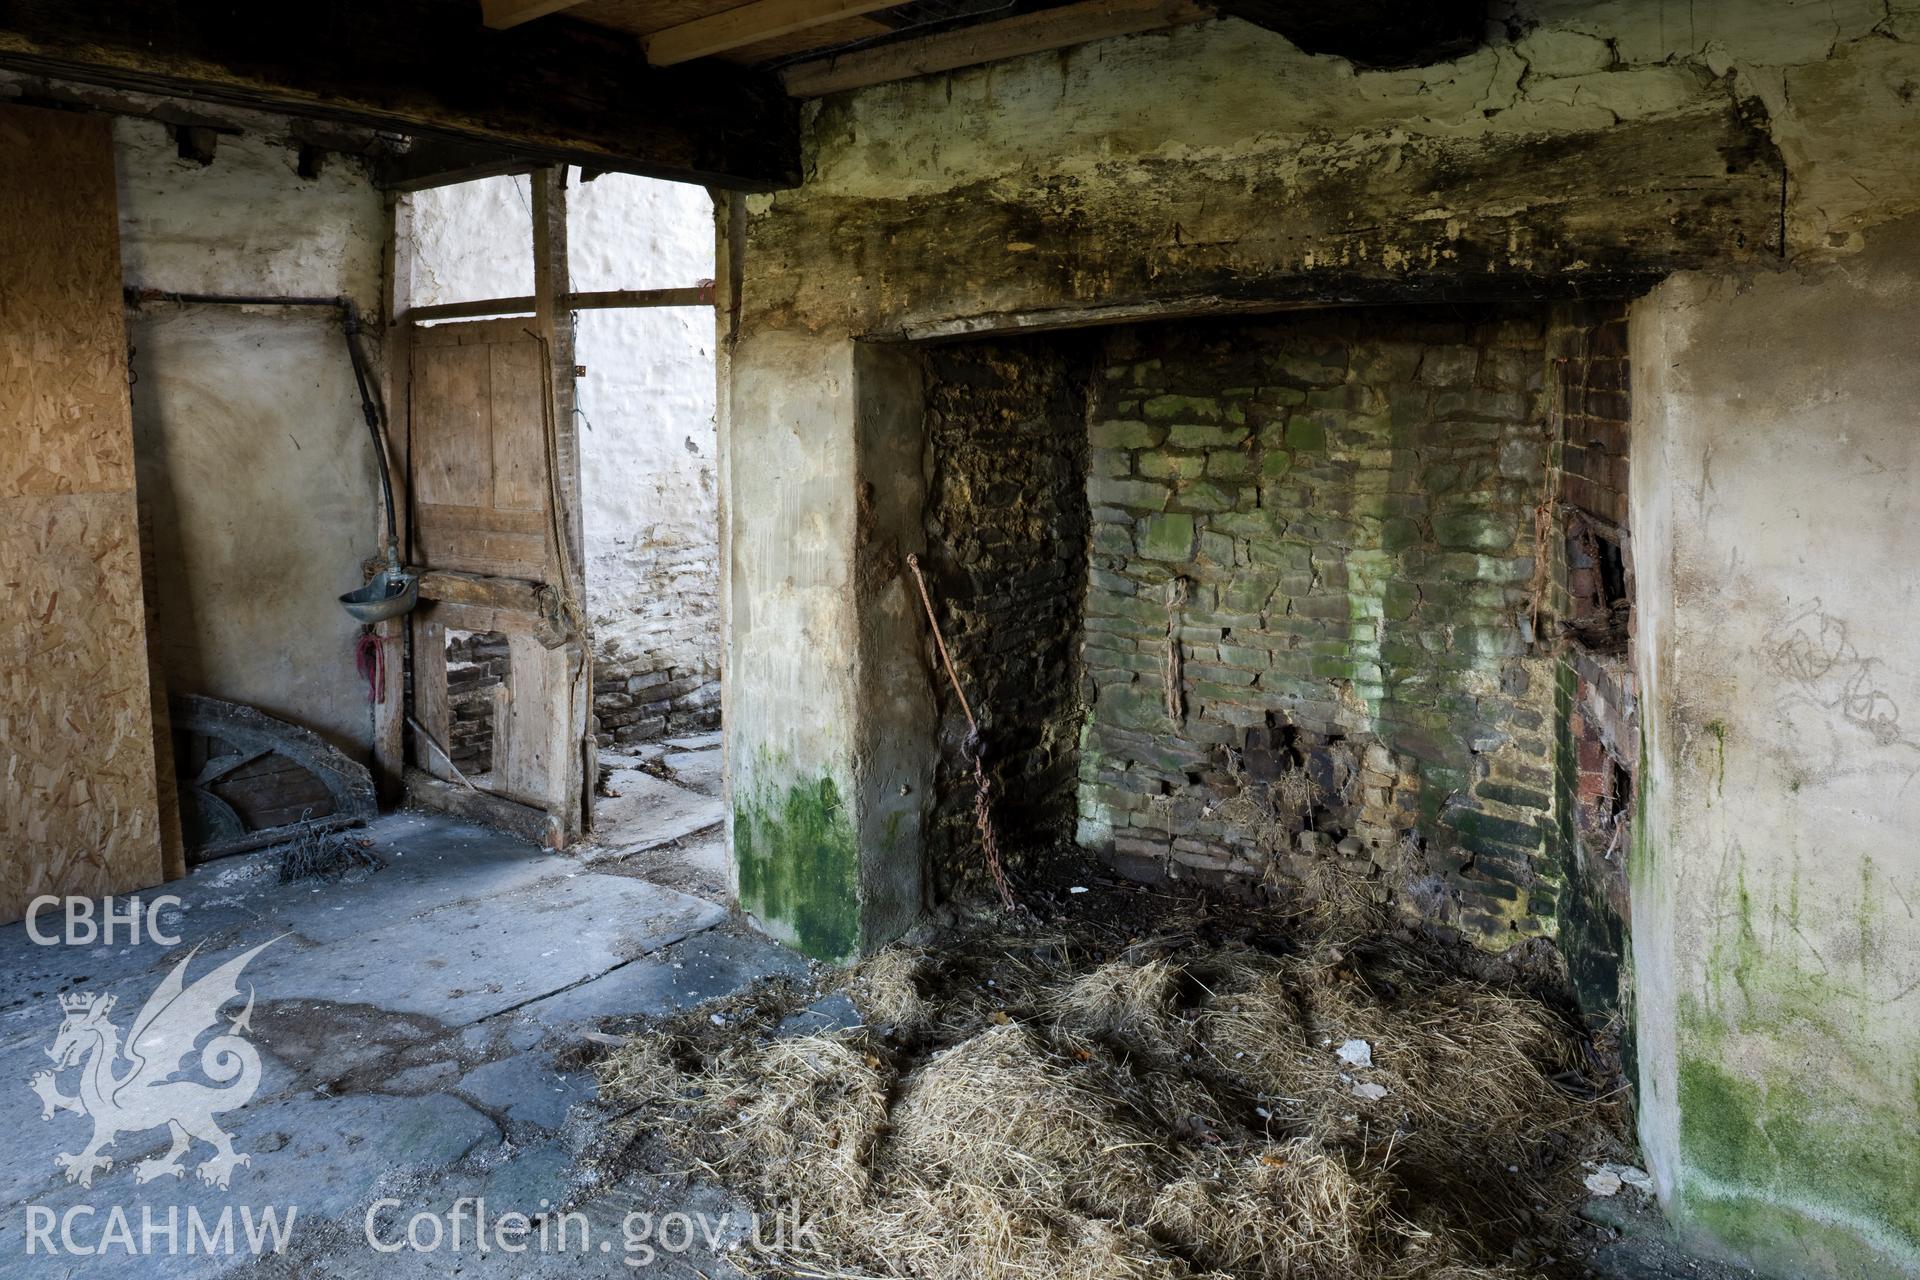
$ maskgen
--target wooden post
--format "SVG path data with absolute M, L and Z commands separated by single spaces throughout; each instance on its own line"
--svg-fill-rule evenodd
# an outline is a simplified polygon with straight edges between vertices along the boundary
M 440 779 L 453 779 L 449 757 L 451 719 L 446 652 L 446 629 L 440 622 L 428 620 L 417 613 L 412 615 L 414 696 L 415 717 L 420 730 L 432 740 L 415 743 L 415 764 L 422 770 Z
M 532 176 L 535 327 L 548 346 L 552 370 L 553 490 L 561 546 L 557 548 L 556 584 L 577 603 L 580 633 L 564 652 L 573 660 L 571 669 L 546 689 L 552 715 L 565 722 L 564 740 L 573 747 L 553 763 L 551 808 L 569 842 L 590 827 L 597 749 L 591 730 L 592 643 L 585 631 L 585 604 L 583 514 L 580 499 L 580 463 L 574 404 L 574 349 L 571 314 L 565 307 L 570 291 L 566 202 L 567 166 L 537 169 Z
M 412 267 L 412 196 L 391 194 L 387 199 L 388 225 L 385 292 L 377 331 L 382 339 L 382 402 L 386 410 L 387 457 L 401 556 L 411 564 L 408 448 L 410 424 L 408 404 L 411 360 L 411 322 L 404 317 L 409 304 Z M 378 794 L 384 804 L 398 803 L 404 791 L 406 695 L 405 618 L 378 623 L 375 628 L 385 688 L 373 709 L 373 771 Z

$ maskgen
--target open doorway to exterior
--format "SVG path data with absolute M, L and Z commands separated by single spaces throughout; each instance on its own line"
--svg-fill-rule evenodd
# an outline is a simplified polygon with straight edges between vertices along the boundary
M 698 859 L 704 884 L 724 886 L 718 738 L 720 707 L 714 328 L 711 309 L 714 245 L 712 201 L 703 188 L 624 175 L 583 176 L 572 169 L 566 184 L 565 343 L 571 345 L 571 440 L 578 453 L 582 619 L 588 635 L 583 682 L 596 756 L 587 765 L 596 846 L 614 857 L 675 851 L 697 833 L 713 834 L 712 857 Z M 490 177 L 415 193 L 409 199 L 406 274 L 410 309 L 416 320 L 414 422 L 435 416 L 419 397 L 438 393 L 423 380 L 420 353 L 470 327 L 513 324 L 530 309 L 535 291 L 534 188 L 530 176 Z M 502 789 L 503 733 L 515 695 L 502 637 L 449 627 L 444 772 L 486 765 L 464 781 L 512 800 L 529 799 Z M 449 394 L 473 398 L 480 365 L 448 381 Z M 487 532 L 499 545 L 522 532 L 503 511 Z M 416 509 L 416 527 L 430 540 L 432 530 Z M 490 366 L 497 418 L 499 369 Z M 423 466 L 416 431 L 414 469 Z

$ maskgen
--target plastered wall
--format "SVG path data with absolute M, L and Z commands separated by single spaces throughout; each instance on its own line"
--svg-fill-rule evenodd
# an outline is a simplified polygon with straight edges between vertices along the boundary
M 716 724 L 719 715 L 718 502 L 714 423 L 714 330 L 711 310 L 694 308 L 590 310 L 578 314 L 576 359 L 587 371 L 575 386 L 579 412 L 589 612 L 595 640 L 595 702 L 604 742 L 639 740 Z M 569 252 L 573 290 L 683 288 L 714 276 L 712 203 L 703 188 L 621 175 L 607 175 L 569 188 Z M 414 199 L 415 264 L 412 299 L 416 305 L 531 294 L 533 285 L 528 178 L 491 179 L 421 192 Z
M 1920 1275 L 1920 1111 L 1920 865 L 1912 835 L 1920 821 L 1920 662 L 1911 546 L 1920 508 L 1912 477 L 1920 459 L 1915 407 L 1920 401 L 1920 226 L 1910 220 L 1871 232 L 1866 251 L 1843 261 L 1746 283 L 1688 274 L 1668 282 L 1633 310 L 1636 396 L 1633 504 L 1643 590 L 1637 663 L 1645 684 L 1641 820 L 1632 859 L 1634 952 L 1643 1072 L 1641 1127 L 1658 1178 L 1686 1224 L 1780 1274 Z
M 359 629 L 338 605 L 336 596 L 361 584 L 361 561 L 379 548 L 379 482 L 339 324 L 333 311 L 154 305 L 131 317 L 134 431 L 141 502 L 153 531 L 158 629 L 153 638 L 169 690 L 239 701 L 308 728 L 356 758 L 366 759 L 372 741 L 367 686 L 355 669 L 354 645 Z M 302 178 L 294 149 L 255 135 L 222 135 L 210 166 L 181 159 L 164 125 L 126 118 L 114 125 L 125 283 L 140 288 L 221 294 L 352 296 L 369 315 L 379 313 L 386 221 L 380 196 L 357 164 L 331 156 L 317 177 Z

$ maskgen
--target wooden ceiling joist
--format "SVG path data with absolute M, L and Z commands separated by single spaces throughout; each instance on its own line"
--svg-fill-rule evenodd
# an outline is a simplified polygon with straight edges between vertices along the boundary
M 498 30 L 506 29 L 573 7 L 582 0 L 481 0 L 483 23 L 486 27 Z
M 166 95 L 390 131 L 422 141 L 504 153 L 540 164 L 571 164 L 755 192 L 791 186 L 799 181 L 798 111 L 772 75 L 738 68 L 662 69 L 649 67 L 635 36 L 562 18 L 506 32 L 486 29 L 472 0 L 312 0 L 300 5 L 236 4 L 229 0 L 20 0 L 0 5 L 0 67 L 67 81 Z
M 1188 0 L 1085 0 L 1072 4 L 905 41 L 796 64 L 781 73 L 788 92 L 797 98 L 817 97 L 901 79 L 953 70 L 1016 56 L 1064 48 L 1093 40 L 1140 33 L 1215 18 L 1214 11 Z
M 894 7 L 904 0 L 755 0 L 748 4 L 700 17 L 643 37 L 649 62 L 656 66 L 665 67 L 734 50 L 774 38 Z

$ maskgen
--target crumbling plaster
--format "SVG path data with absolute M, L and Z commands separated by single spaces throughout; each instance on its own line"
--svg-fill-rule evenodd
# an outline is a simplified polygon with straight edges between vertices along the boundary
M 130 320 L 133 415 L 141 506 L 151 528 L 158 624 L 153 640 L 170 690 L 238 701 L 307 727 L 361 760 L 371 748 L 371 717 L 366 684 L 355 668 L 357 627 L 336 602 L 337 595 L 361 583 L 360 562 L 377 550 L 381 517 L 377 475 L 337 315 L 331 310 L 162 305 L 149 305 Z M 359 165 L 333 157 L 315 178 L 300 177 L 295 149 L 256 135 L 221 135 L 211 165 L 181 159 L 164 125 L 124 118 L 116 123 L 123 269 L 127 285 L 168 291 L 283 296 L 351 296 L 369 316 L 379 313 L 386 223 L 381 197 Z
M 805 186 L 749 200 L 746 307 L 781 323 L 912 335 L 946 322 L 1080 305 L 1301 295 L 1287 278 L 1307 274 L 1360 296 L 1395 280 L 1404 292 L 1435 271 L 1498 291 L 1551 277 L 1622 276 L 1780 253 L 1783 222 L 1788 255 L 1850 247 L 1872 221 L 1920 206 L 1920 178 L 1889 135 L 1914 121 L 1920 11 L 1861 5 L 1726 4 L 1700 21 L 1647 0 L 1599 7 L 1560 5 L 1515 16 L 1527 30 L 1452 63 L 1407 71 L 1359 72 L 1341 60 L 1303 55 L 1277 36 L 1231 19 L 1018 59 L 825 99 L 808 109 Z M 813 270 L 821 256 L 840 262 L 841 272 Z
M 1837 618 L 1870 693 L 1913 704 L 1890 684 L 1912 607 L 1896 566 L 1875 574 L 1870 538 L 1896 539 L 1907 514 L 1894 364 L 1911 367 L 1913 321 L 1876 283 L 1890 269 L 1874 228 L 1920 210 L 1920 168 L 1907 141 L 1920 118 L 1920 10 L 1907 3 L 1552 3 L 1517 5 L 1507 30 L 1457 62 L 1407 71 L 1362 72 L 1231 19 L 1023 58 L 823 99 L 806 112 L 806 185 L 741 202 L 720 232 L 737 249 L 725 309 L 735 317 L 721 373 L 733 750 L 769 793 L 825 777 L 856 785 L 858 750 L 887 708 L 863 699 L 846 655 L 880 589 L 858 590 L 855 495 L 876 478 L 859 473 L 856 339 L 913 339 L 1280 305 L 1483 297 L 1634 296 L 1679 273 L 1637 316 L 1635 403 L 1657 443 L 1634 467 L 1635 544 L 1647 623 L 1640 656 L 1648 774 L 1635 856 L 1634 948 L 1647 1156 L 1683 1225 L 1782 1274 L 1912 1273 L 1920 1253 L 1911 1211 L 1887 1190 L 1911 1188 L 1916 1058 L 1897 970 L 1914 952 L 1912 860 L 1900 847 L 1903 777 L 1833 773 L 1828 735 L 1889 757 L 1905 753 L 1884 722 L 1845 720 L 1858 692 L 1844 683 L 1778 710 L 1798 671 L 1825 661 Z M 1782 596 L 1823 602 L 1804 641 L 1769 659 Z M 1784 762 L 1822 701 L 1829 722 L 1800 778 Z M 1702 475 L 1752 492 L 1686 509 Z M 891 854 L 877 832 L 855 832 L 862 866 Z M 1806 347 L 1793 334 L 1825 327 L 1851 336 Z M 800 470 L 807 483 L 768 492 L 769 474 Z

